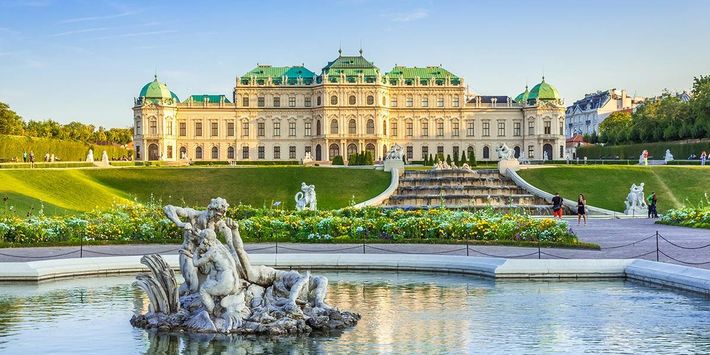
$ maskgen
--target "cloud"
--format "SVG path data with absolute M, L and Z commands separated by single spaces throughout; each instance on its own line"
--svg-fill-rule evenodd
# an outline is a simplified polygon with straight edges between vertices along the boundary
M 73 23 L 79 22 L 94 21 L 112 19 L 124 17 L 136 14 L 140 11 L 126 11 L 119 13 L 110 15 L 98 16 L 94 16 L 75 18 L 63 20 L 58 23 L 62 24 Z
M 425 18 L 429 16 L 428 10 L 424 9 L 416 9 L 408 12 L 398 13 L 391 15 L 392 21 L 399 22 L 408 22 L 420 20 Z
M 105 31 L 110 29 L 112 28 L 106 27 L 100 27 L 96 28 L 90 28 L 75 30 L 73 30 L 57 33 L 50 35 L 50 37 L 56 37 L 78 34 L 96 32 L 101 31 Z
M 138 37 L 143 36 L 158 35 L 176 33 L 179 31 L 173 30 L 161 30 L 159 31 L 136 32 L 130 33 L 126 33 L 106 36 L 102 37 L 94 38 L 94 40 L 103 40 L 121 38 Z

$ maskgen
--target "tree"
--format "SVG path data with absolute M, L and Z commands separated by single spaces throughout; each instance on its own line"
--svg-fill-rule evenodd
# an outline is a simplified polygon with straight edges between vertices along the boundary
M 428 158 L 425 154 L 424 156 L 423 163 L 424 166 L 428 166 L 429 165 Z
M 10 110 L 9 105 L 8 105 L 0 101 L 0 134 L 17 135 L 23 134 L 23 121 L 22 117 L 18 115 L 14 111 Z
M 436 163 L 433 159 L 432 155 L 430 153 L 429 156 L 429 165 L 432 166 Z
M 447 154 L 446 161 L 449 166 L 451 165 L 452 161 L 451 156 Z
M 460 165 L 461 165 L 461 163 L 459 159 L 459 155 L 457 150 L 455 150 L 453 154 L 453 161 L 457 166 Z
M 332 165 L 344 165 L 344 162 L 342 156 L 338 155 L 334 157 L 333 156 Z
M 466 163 L 468 162 L 467 159 L 465 150 L 463 150 L 461 155 L 460 162 L 462 166 L 464 164 L 462 163 Z
M 475 153 L 472 152 L 469 156 L 469 166 L 473 167 L 477 166 L 477 162 L 476 160 Z

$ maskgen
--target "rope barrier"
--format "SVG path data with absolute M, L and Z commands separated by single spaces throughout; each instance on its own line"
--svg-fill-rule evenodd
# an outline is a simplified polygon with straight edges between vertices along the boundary
M 69 255 L 71 254 L 80 252 L 79 248 L 76 250 L 64 253 L 52 255 L 42 256 L 32 256 L 14 255 L 10 254 L 0 253 L 0 255 L 9 257 L 22 258 L 35 259 L 54 258 L 56 257 Z
M 570 259 L 569 257 L 565 257 L 557 255 L 547 253 L 543 251 L 540 251 L 540 254 L 549 256 L 554 257 L 560 259 Z
M 85 249 L 82 251 L 101 255 L 116 256 L 130 256 L 145 255 L 142 253 L 136 254 L 132 253 L 126 254 L 114 253 L 97 251 L 95 250 Z M 181 248 L 171 248 L 173 249 L 164 250 L 162 251 L 152 252 L 149 254 L 163 254 L 177 251 Z
M 653 253 L 656 253 L 656 250 L 653 250 L 646 253 L 631 257 L 625 258 L 628 259 L 636 259 L 640 258 L 644 256 L 646 256 Z
M 697 247 L 687 247 L 679 245 L 671 241 L 660 235 L 659 234 L 659 238 L 672 245 L 676 247 L 681 249 L 692 250 L 704 249 L 705 248 L 710 247 L 710 244 L 705 245 Z
M 296 251 L 305 252 L 314 252 L 318 253 L 319 252 L 324 252 L 339 251 L 350 250 L 358 248 L 358 249 L 362 247 L 363 246 L 359 245 L 357 246 L 340 248 L 336 249 L 330 249 L 326 250 L 320 249 L 317 250 L 313 249 L 308 249 L 292 248 L 288 247 L 280 246 L 280 249 Z
M 655 236 L 657 235 L 653 234 L 649 236 L 639 240 L 626 244 L 616 246 L 608 247 L 601 248 L 601 250 L 605 250 L 616 249 L 631 246 L 636 244 L 650 239 L 655 238 Z
M 368 245 L 364 245 L 368 248 L 369 248 L 390 253 L 401 254 L 423 255 L 444 254 L 451 253 L 459 251 L 463 251 L 467 249 L 465 247 L 456 249 L 436 252 L 413 252 L 399 251 L 395 251 Z
M 529 256 L 538 255 L 538 251 L 535 251 L 531 253 L 527 254 L 516 255 L 508 256 L 504 256 L 489 254 L 469 247 L 468 249 L 477 253 L 487 256 L 501 258 L 520 258 Z
M 665 256 L 670 259 L 680 263 L 691 265 L 699 265 L 710 264 L 710 261 L 704 262 L 689 262 L 680 260 L 673 257 L 659 250 L 660 254 L 664 255 Z
M 275 245 L 271 245 L 271 246 L 257 248 L 253 248 L 247 249 L 245 247 L 245 251 L 249 252 L 254 251 L 264 250 L 268 249 L 272 249 L 276 247 Z

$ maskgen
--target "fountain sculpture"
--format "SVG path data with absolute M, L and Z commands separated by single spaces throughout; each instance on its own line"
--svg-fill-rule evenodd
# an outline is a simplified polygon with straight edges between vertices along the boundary
M 296 209 L 299 211 L 305 210 L 303 209 L 317 210 L 317 202 L 315 190 L 315 185 L 308 185 L 304 182 L 302 182 L 301 187 L 301 191 L 297 192 L 294 197 L 296 204 Z
M 330 331 L 354 326 L 360 318 L 359 314 L 339 310 L 325 302 L 328 281 L 325 277 L 291 271 L 279 270 L 266 266 L 252 265 L 244 248 L 237 222 L 225 216 L 229 205 L 223 198 L 214 198 L 205 211 L 168 205 L 164 207 L 165 216 L 183 230 L 183 243 L 179 252 L 179 266 L 185 282 L 178 286 L 173 269 L 157 254 L 143 256 L 141 262 L 150 268 L 151 274 L 139 275 L 134 285 L 142 289 L 148 296 L 150 303 L 149 312 L 131 317 L 131 324 L 137 327 L 167 331 L 280 335 Z M 218 239 L 218 235 L 224 237 L 226 245 Z
M 646 212 L 647 206 L 644 196 L 644 185 L 643 181 L 640 185 L 632 184 L 632 185 L 625 201 L 625 211 L 624 211 L 626 215 L 642 215 Z

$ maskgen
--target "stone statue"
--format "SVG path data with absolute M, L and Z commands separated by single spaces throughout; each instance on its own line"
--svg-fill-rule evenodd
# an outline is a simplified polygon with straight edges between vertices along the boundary
M 325 277 L 292 271 L 278 270 L 264 265 L 256 266 L 251 264 L 240 236 L 237 222 L 225 216 L 228 205 L 224 199 L 214 198 L 206 211 L 170 206 L 164 208 L 165 215 L 184 231 L 184 242 L 180 250 L 180 266 L 185 282 L 178 287 L 172 270 L 159 255 L 144 256 L 142 262 L 149 267 L 151 274 L 139 275 L 135 285 L 145 291 L 150 302 L 149 313 L 132 316 L 131 323 L 137 327 L 171 331 L 186 331 L 220 333 L 283 335 L 288 334 L 307 334 L 313 331 L 324 332 L 354 326 L 361 317 L 357 314 L 340 310 L 325 303 L 328 281 Z M 225 244 L 218 240 L 218 235 L 224 236 Z
M 670 149 L 667 149 L 665 152 L 665 154 L 664 159 L 666 163 L 667 163 L 674 160 L 674 158 L 670 151 Z
M 624 212 L 628 215 L 644 215 L 647 209 L 647 205 L 644 196 L 644 182 L 637 186 L 634 182 L 631 187 L 626 199 L 625 204 L 626 207 Z
M 308 185 L 304 182 L 302 182 L 301 187 L 301 191 L 297 192 L 295 196 L 296 208 L 299 211 L 306 209 L 317 210 L 317 203 L 315 189 L 315 185 Z
M 394 144 L 390 150 L 385 156 L 384 163 L 384 171 L 389 172 L 393 169 L 398 169 L 403 172 L 404 170 L 404 154 L 401 146 Z
M 89 149 L 86 159 L 87 162 L 94 162 L 93 150 L 91 149 Z
M 548 152 L 546 151 L 545 151 L 543 153 L 543 161 L 551 160 L 549 158 Z
M 497 146 L 496 151 L 500 160 L 515 160 L 515 151 L 511 149 L 504 143 L 498 147 Z
M 461 170 L 465 170 L 466 171 L 471 172 L 473 171 L 468 164 L 469 163 L 464 163 L 461 168 Z
M 385 157 L 385 160 L 395 159 L 396 160 L 403 160 L 404 155 L 403 152 L 402 147 L 395 143 Z
M 304 157 L 301 162 L 304 165 L 309 164 L 314 162 L 313 158 L 312 157 L 310 152 L 306 152 Z
M 109 158 L 107 152 L 104 150 L 102 154 L 102 160 L 101 160 L 104 165 L 109 165 Z

